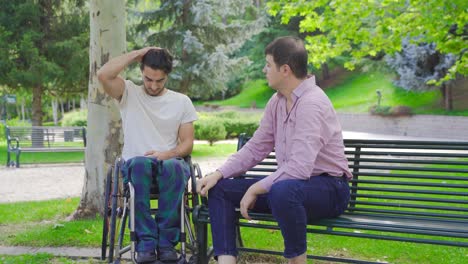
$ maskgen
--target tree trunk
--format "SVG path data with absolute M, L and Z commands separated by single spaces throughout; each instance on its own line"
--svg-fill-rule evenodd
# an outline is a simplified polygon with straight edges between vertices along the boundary
M 329 79 L 330 77 L 328 64 L 327 63 L 323 63 L 322 66 L 322 79 L 325 80 Z
M 80 110 L 82 111 L 87 109 L 86 101 L 83 96 L 82 94 L 80 97 Z
M 453 103 L 452 88 L 450 84 L 444 84 L 445 88 L 445 97 L 444 95 L 445 101 L 445 110 L 448 111 L 452 111 L 453 109 Z
M 25 101 L 24 97 L 21 101 L 21 111 L 22 121 L 25 121 Z
M 58 122 L 58 104 L 57 99 L 53 99 L 52 98 L 51 103 L 53 114 L 52 112 L 53 116 L 54 125 L 57 126 Z
M 96 71 L 111 58 L 121 54 L 126 51 L 125 0 L 90 0 L 90 70 L 88 96 L 87 146 L 85 153 L 85 173 L 84 184 L 80 203 L 77 209 L 70 219 L 90 217 L 95 217 L 96 213 L 104 214 L 104 195 L 105 177 L 107 169 L 120 154 L 123 140 L 121 129 L 121 121 L 116 101 L 105 94 L 103 89 L 97 80 Z
M 42 94 L 43 90 L 42 86 L 38 85 L 38 86 L 33 87 L 32 109 L 32 125 L 35 126 L 41 126 L 42 124 L 42 118 L 43 114 L 42 109 Z
M 453 99 L 451 85 L 446 83 L 444 85 L 443 83 L 440 89 L 443 97 L 444 108 L 446 111 L 450 111 L 453 110 Z
M 65 112 L 64 111 L 64 104 L 62 100 L 63 99 L 59 99 L 60 108 L 62 116 L 63 117 Z

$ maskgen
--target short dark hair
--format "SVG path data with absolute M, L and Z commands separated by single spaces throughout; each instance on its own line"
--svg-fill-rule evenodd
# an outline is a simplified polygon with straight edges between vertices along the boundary
M 143 70 L 145 65 L 155 70 L 160 70 L 167 74 L 168 74 L 172 71 L 173 65 L 173 58 L 169 51 L 166 49 L 151 49 L 144 55 L 141 61 L 140 68 L 142 70 Z
M 302 40 L 296 37 L 287 36 L 289 37 L 281 37 L 277 38 L 269 44 L 265 49 L 265 55 L 271 55 L 273 58 L 273 60 L 277 66 L 281 66 L 287 64 L 291 69 L 294 75 L 298 78 L 305 78 L 307 75 L 307 69 L 308 55 Z

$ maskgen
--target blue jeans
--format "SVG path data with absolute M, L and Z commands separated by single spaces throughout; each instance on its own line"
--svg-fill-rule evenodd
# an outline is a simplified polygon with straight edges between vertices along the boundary
M 252 211 L 262 213 L 272 213 L 280 228 L 284 241 L 284 257 L 291 258 L 298 256 L 306 252 L 307 245 L 306 240 L 306 229 L 308 221 L 339 216 L 347 207 L 350 196 L 348 182 L 342 177 L 334 177 L 326 175 L 313 176 L 308 180 L 285 180 L 275 183 L 268 194 L 259 195 Z M 236 213 L 235 208 L 239 208 L 241 199 L 249 187 L 258 181 L 257 179 L 222 179 L 209 191 L 208 200 L 214 251 L 215 256 L 224 255 L 238 256 L 236 245 Z

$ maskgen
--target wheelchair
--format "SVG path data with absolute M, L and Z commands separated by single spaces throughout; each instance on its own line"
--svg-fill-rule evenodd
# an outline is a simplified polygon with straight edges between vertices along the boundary
M 134 188 L 131 182 L 124 184 L 121 171 L 124 161 L 121 157 L 115 160 L 114 167 L 110 167 L 107 173 L 105 188 L 105 198 L 102 242 L 101 253 L 101 260 L 107 260 L 108 263 L 120 263 L 123 258 L 123 254 L 130 252 L 130 259 L 136 264 L 136 236 L 134 232 L 135 228 L 134 213 Z M 183 201 L 180 208 L 181 212 L 180 226 L 181 230 L 179 242 L 180 248 L 178 252 L 180 256 L 178 262 L 172 262 L 178 264 L 197 263 L 197 246 L 196 235 L 190 219 L 194 207 L 199 204 L 199 199 L 196 189 L 196 179 L 203 177 L 199 165 L 191 163 L 191 157 L 188 156 L 183 159 L 190 165 L 190 177 L 186 186 Z M 158 187 L 154 183 L 151 187 L 150 196 L 151 201 L 158 199 Z M 152 216 L 157 213 L 157 210 L 152 204 L 151 209 Z M 190 250 L 191 256 L 187 261 L 187 249 Z M 125 229 L 129 226 L 128 231 Z

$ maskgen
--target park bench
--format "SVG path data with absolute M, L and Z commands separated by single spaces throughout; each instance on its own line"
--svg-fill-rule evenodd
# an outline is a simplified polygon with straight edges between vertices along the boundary
M 337 218 L 322 220 L 308 223 L 307 232 L 311 234 L 321 234 L 431 244 L 468 248 L 468 142 L 442 141 L 373 140 L 369 139 L 345 139 L 345 150 L 354 179 L 349 182 L 351 190 L 351 199 L 347 211 Z M 272 215 L 255 213 L 248 214 L 256 221 L 247 221 L 239 214 L 237 234 L 240 251 L 280 255 L 283 253 L 267 249 L 249 248 L 244 245 L 242 233 L 246 228 L 279 229 Z M 212 249 L 208 249 L 207 225 L 210 220 L 206 200 L 194 210 L 194 221 L 196 225 L 199 245 L 199 263 L 207 263 L 212 254 Z M 240 177 L 264 177 L 277 169 L 274 151 L 263 161 Z M 370 261 L 324 256 L 308 255 L 308 258 L 336 262 L 359 263 L 375 263 Z M 238 150 L 247 142 L 248 138 L 242 135 L 238 142 Z
M 22 152 L 67 152 L 84 151 L 86 144 L 86 127 L 47 127 L 43 126 L 21 127 L 6 126 L 7 152 L 7 166 L 20 166 L 20 156 Z M 16 163 L 13 159 L 12 154 L 14 153 L 16 157 Z

